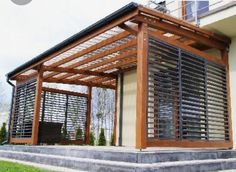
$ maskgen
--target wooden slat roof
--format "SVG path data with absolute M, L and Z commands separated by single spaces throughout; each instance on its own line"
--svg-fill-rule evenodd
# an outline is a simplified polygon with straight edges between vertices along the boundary
M 159 12 L 134 3 L 130 3 L 112 14 L 54 47 L 7 74 L 8 79 L 24 80 L 35 75 L 38 66 L 42 66 L 44 71 L 43 78 L 44 82 L 97 86 L 108 88 L 115 88 L 115 80 L 117 75 L 123 71 L 132 69 L 136 66 L 137 56 L 137 41 L 136 37 L 137 33 L 137 26 L 140 22 L 144 22 L 148 24 L 150 35 L 157 35 L 163 40 L 171 41 L 176 44 L 182 44 L 192 50 L 201 52 L 195 47 L 214 48 L 221 50 L 227 49 L 230 43 L 230 39 L 226 37 L 197 27 L 187 22 L 180 20 Z M 212 60 L 214 57 L 206 57 Z

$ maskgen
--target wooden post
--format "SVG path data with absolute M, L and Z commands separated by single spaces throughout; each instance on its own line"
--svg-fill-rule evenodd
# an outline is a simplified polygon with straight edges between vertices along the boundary
M 148 76 L 147 69 L 148 62 L 147 59 L 148 55 L 147 51 L 148 45 L 148 27 L 146 23 L 140 23 L 138 27 L 137 46 L 137 94 L 136 115 L 136 148 L 141 150 L 146 148 L 147 140 L 147 123 L 146 125 L 147 117 L 147 87 L 148 81 L 147 74 Z
M 39 67 L 37 77 L 35 100 L 34 110 L 34 114 L 32 130 L 32 140 L 31 144 L 36 145 L 38 144 L 38 140 L 39 124 L 40 113 L 41 99 L 42 88 L 43 78 L 43 70 L 41 70 L 41 67 Z
M 231 149 L 233 147 L 233 143 L 232 126 L 232 118 L 231 105 L 231 101 L 230 84 L 230 80 L 229 69 L 229 65 L 228 52 L 229 51 L 225 50 L 221 52 L 222 60 L 225 62 L 226 66 L 226 79 L 227 96 L 228 112 L 228 124 L 229 140 L 231 145 Z
M 116 146 L 117 134 L 117 110 L 118 96 L 118 77 L 116 77 L 116 82 L 115 97 L 115 106 L 114 121 L 113 132 L 114 138 L 114 142 Z
M 91 108 L 92 92 L 92 87 L 89 86 L 88 89 L 88 98 L 87 109 L 86 124 L 86 131 L 85 138 L 86 140 L 85 139 L 86 144 L 89 144 L 90 135 L 90 131 L 91 115 Z

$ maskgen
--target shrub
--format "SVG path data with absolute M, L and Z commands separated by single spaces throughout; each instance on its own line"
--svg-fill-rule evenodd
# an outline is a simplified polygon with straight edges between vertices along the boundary
M 114 141 L 115 137 L 114 139 L 114 132 L 111 137 L 110 144 L 110 146 L 115 146 L 115 139 Z
M 76 140 L 80 140 L 83 139 L 83 132 L 81 128 L 80 127 L 77 129 L 76 136 Z
M 89 145 L 94 146 L 95 144 L 95 137 L 93 132 L 90 132 L 89 141 Z
M 101 128 L 101 131 L 99 135 L 98 146 L 106 146 L 106 140 L 104 130 L 104 128 Z
M 62 137 L 64 140 L 68 139 L 68 134 L 66 128 L 63 128 Z
M 7 133 L 6 130 L 6 123 L 3 123 L 3 124 L 0 130 L 0 144 L 6 140 Z

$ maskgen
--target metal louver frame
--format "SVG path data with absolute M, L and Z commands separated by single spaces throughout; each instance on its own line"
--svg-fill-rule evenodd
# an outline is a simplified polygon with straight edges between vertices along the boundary
M 229 130 L 227 98 L 226 79 L 226 71 L 225 67 L 211 62 L 205 59 L 168 44 L 162 42 L 156 39 L 149 38 L 148 65 L 148 98 L 147 133 L 148 139 L 169 140 L 214 140 L 225 141 L 229 140 Z

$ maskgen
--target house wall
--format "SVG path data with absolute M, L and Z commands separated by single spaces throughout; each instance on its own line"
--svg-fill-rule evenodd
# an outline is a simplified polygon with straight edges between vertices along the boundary
M 231 109 L 232 119 L 233 137 L 233 148 L 236 149 L 236 88 L 236 69 L 236 36 L 232 38 L 232 42 L 230 47 L 229 56 L 229 62 L 230 78 L 231 98 Z
M 123 84 L 123 109 L 122 138 L 122 146 L 126 146 L 133 147 L 135 146 L 136 138 L 136 127 L 135 129 L 136 123 L 136 93 L 137 89 L 136 70 L 131 70 L 133 71 L 126 72 L 124 73 Z M 120 110 L 119 112 L 120 106 L 119 107 L 120 99 L 120 77 L 119 79 L 118 88 L 118 92 L 117 111 L 117 130 L 116 128 L 117 134 L 116 141 L 116 145 L 118 145 L 119 141 L 119 120 Z

